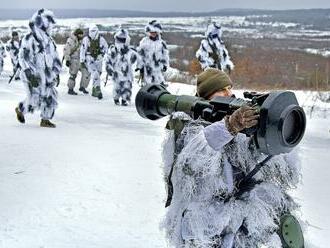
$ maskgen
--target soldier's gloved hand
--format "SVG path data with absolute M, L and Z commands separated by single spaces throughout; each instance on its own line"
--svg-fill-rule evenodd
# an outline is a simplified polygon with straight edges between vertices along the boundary
M 136 68 L 135 71 L 140 71 L 140 77 L 143 78 L 144 78 L 144 68 Z
M 226 70 L 227 69 L 229 74 L 230 74 L 232 69 L 231 70 L 231 66 L 227 64 L 226 66 Z
M 228 130 L 231 134 L 236 135 L 236 134 L 244 129 L 249 128 L 255 126 L 258 122 L 259 114 L 256 108 L 248 106 L 243 106 L 235 111 L 232 115 L 226 117 L 226 126 Z
M 167 66 L 164 65 L 162 69 L 163 72 L 166 72 L 167 70 Z
M 107 65 L 106 70 L 109 76 L 112 76 L 113 74 L 113 69 L 112 71 L 111 67 L 108 67 Z
M 55 79 L 56 83 L 56 87 L 58 87 L 60 83 L 60 76 L 59 73 L 56 77 L 56 81 Z
M 24 72 L 27 79 L 30 80 L 31 79 L 33 75 L 31 69 L 25 69 Z
M 66 66 L 69 67 L 71 66 L 71 62 L 68 60 L 66 60 Z

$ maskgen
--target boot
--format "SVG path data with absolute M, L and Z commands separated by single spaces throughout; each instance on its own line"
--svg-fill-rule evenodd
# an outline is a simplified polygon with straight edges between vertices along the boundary
M 16 107 L 15 110 L 17 116 L 17 120 L 21 123 L 25 123 L 25 119 L 23 113 L 18 109 L 20 108 Z
M 120 105 L 120 103 L 118 99 L 114 99 L 115 106 L 116 105 Z
M 85 88 L 81 87 L 80 86 L 79 91 L 80 91 L 84 93 L 85 94 L 89 94 L 89 93 Z
M 54 128 L 57 126 L 48 120 L 42 119 L 41 119 L 40 126 L 43 127 Z
M 73 89 L 69 89 L 68 92 L 69 95 L 77 95 L 77 94 Z
M 97 97 L 99 100 L 103 98 L 103 96 L 101 91 L 100 86 L 95 86 L 97 87 L 93 87 L 92 94 L 93 97 Z
M 121 103 L 122 106 L 128 106 L 128 102 L 126 100 L 122 100 Z

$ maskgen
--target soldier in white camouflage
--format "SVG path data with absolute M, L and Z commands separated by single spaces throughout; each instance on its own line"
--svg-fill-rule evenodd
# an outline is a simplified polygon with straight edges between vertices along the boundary
M 0 76 L 3 70 L 4 62 L 4 58 L 6 57 L 5 48 L 4 44 L 0 41 Z
M 7 52 L 9 52 L 13 68 L 13 76 L 15 80 L 19 80 L 20 78 L 19 73 L 20 75 L 20 69 L 18 61 L 18 56 L 20 44 L 20 40 L 19 35 L 17 31 L 13 31 L 12 34 L 12 38 L 7 42 L 6 47 Z
M 19 123 L 25 123 L 25 113 L 32 113 L 38 109 L 41 111 L 41 119 L 40 126 L 43 127 L 53 128 L 57 126 L 50 121 L 54 116 L 58 104 L 56 87 L 57 79 L 61 70 L 62 65 L 57 50 L 56 45 L 50 34 L 55 23 L 53 11 L 45 9 L 39 9 L 32 17 L 29 24 L 30 32 L 23 37 L 19 51 L 18 57 L 21 68 L 20 76 L 25 87 L 26 91 L 26 98 L 18 104 L 15 110 Z
M 111 76 L 114 83 L 113 92 L 113 97 L 115 105 L 119 105 L 121 99 L 121 105 L 125 106 L 129 103 L 131 99 L 132 89 L 132 84 L 134 80 L 133 74 L 133 70 L 132 66 L 137 60 L 138 56 L 137 52 L 134 48 L 130 46 L 130 38 L 127 30 L 123 29 L 119 29 L 114 36 L 115 40 L 115 44 L 110 47 L 107 55 L 106 62 L 106 69 L 109 75 Z
M 196 57 L 200 63 L 203 70 L 210 68 L 216 68 L 220 70 L 230 72 L 234 69 L 234 65 L 230 58 L 229 54 L 226 48 L 224 43 L 221 38 L 222 34 L 222 31 L 220 26 L 214 22 L 208 26 L 205 34 L 205 38 L 201 42 L 199 49 L 196 53 Z
M 80 51 L 80 60 L 82 68 L 87 68 L 90 74 L 93 81 L 93 85 L 92 96 L 99 98 L 97 99 L 102 99 L 103 97 L 101 90 L 101 81 L 100 77 L 102 72 L 102 65 L 104 56 L 107 52 L 108 48 L 108 45 L 105 39 L 99 34 L 99 30 L 97 26 L 92 26 L 89 30 L 88 36 L 84 37 L 82 43 Z
M 135 69 L 140 71 L 140 77 L 142 78 L 143 84 L 162 84 L 166 85 L 164 74 L 169 67 L 169 52 L 167 48 L 166 42 L 161 38 L 162 29 L 161 25 L 156 20 L 152 20 L 145 28 L 146 36 L 141 40 L 138 48 L 137 49 L 141 58 L 138 61 L 137 69 Z

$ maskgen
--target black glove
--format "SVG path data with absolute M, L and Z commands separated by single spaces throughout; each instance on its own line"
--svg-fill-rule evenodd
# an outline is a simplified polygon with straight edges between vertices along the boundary
M 58 87 L 60 83 L 60 78 L 59 73 L 56 77 L 56 87 Z
M 113 74 L 113 78 L 115 79 L 118 78 L 118 72 L 115 71 Z
M 136 68 L 135 71 L 140 71 L 140 77 L 143 78 L 144 78 L 144 68 Z
M 231 72 L 231 67 L 228 65 L 226 65 L 226 70 L 227 68 L 229 75 Z
M 113 70 L 110 68 L 106 68 L 108 75 L 111 76 L 113 75 Z
M 33 74 L 32 73 L 31 69 L 27 69 L 25 70 L 24 71 L 25 75 L 27 79 L 32 86 L 33 87 L 38 87 L 39 85 L 39 77 L 38 77 Z
M 69 67 L 71 66 L 71 62 L 68 60 L 66 60 L 66 66 Z
M 167 66 L 164 65 L 162 69 L 163 72 L 166 72 L 167 70 Z

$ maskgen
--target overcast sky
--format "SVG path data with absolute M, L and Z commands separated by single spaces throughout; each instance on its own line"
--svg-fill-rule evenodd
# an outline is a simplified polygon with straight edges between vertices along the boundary
M 218 0 L 162 0 L 164 1 L 156 0 L 59 0 L 55 1 L 37 0 L 9 0 L 3 1 L 1 0 L 0 8 L 27 8 L 32 9 L 44 7 L 53 9 L 58 8 L 65 9 L 69 8 L 90 9 L 109 9 L 132 10 L 157 11 L 208 11 L 226 8 L 247 8 L 270 9 L 290 9 L 313 8 L 330 8 L 330 0 L 272 0 L 274 1 L 266 0 L 232 0 L 228 1 Z

